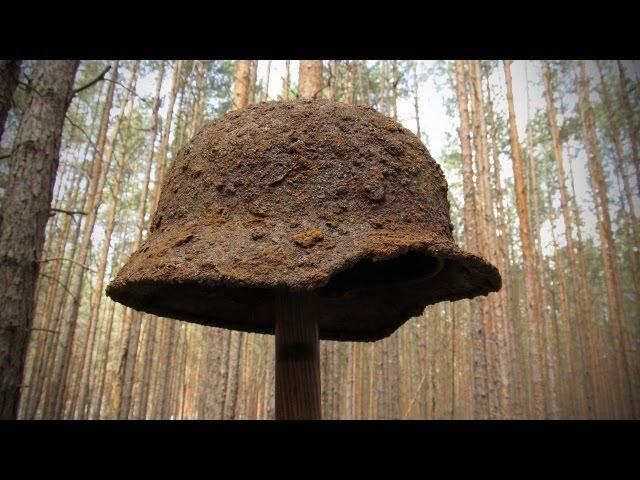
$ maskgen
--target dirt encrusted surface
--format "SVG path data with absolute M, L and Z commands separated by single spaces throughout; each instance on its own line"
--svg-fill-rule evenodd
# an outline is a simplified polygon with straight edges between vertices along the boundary
M 327 101 L 298 100 L 287 102 L 265 102 L 232 112 L 202 128 L 180 151 L 167 176 L 148 240 L 135 252 L 106 291 L 116 301 L 150 313 L 204 324 L 255 332 L 274 333 L 273 298 L 276 289 L 311 292 L 318 301 L 321 338 L 341 340 L 374 340 L 385 337 L 429 304 L 487 294 L 501 287 L 499 271 L 480 257 L 461 251 L 453 242 L 447 197 L 447 184 L 441 169 L 418 138 L 398 123 L 372 109 Z

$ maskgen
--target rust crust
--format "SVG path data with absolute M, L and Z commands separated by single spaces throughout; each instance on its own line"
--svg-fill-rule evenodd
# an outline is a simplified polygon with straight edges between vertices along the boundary
M 165 180 L 149 237 L 108 286 L 107 294 L 116 301 L 145 312 L 208 325 L 262 333 L 274 332 L 273 300 L 276 290 L 310 291 L 320 308 L 319 331 L 322 339 L 369 341 L 387 336 L 430 303 L 485 295 L 502 287 L 498 270 L 482 258 L 457 248 L 451 233 L 446 181 L 440 168 L 417 137 L 398 123 L 372 109 L 327 101 L 298 100 L 287 102 L 265 102 L 234 111 L 203 127 L 179 152 Z

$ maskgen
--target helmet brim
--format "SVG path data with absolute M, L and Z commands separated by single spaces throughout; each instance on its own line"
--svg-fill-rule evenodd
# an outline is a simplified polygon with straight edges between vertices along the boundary
M 152 314 L 205 325 L 255 333 L 274 334 L 273 298 L 277 290 L 310 292 L 317 300 L 320 338 L 328 340 L 375 341 L 390 335 L 411 317 L 421 314 L 426 306 L 444 301 L 452 301 L 484 295 L 501 289 L 501 278 L 498 269 L 481 257 L 463 250 L 450 240 L 398 230 L 391 231 L 365 226 L 347 236 L 328 228 L 320 229 L 319 240 L 305 243 L 292 240 L 291 226 L 285 222 L 276 222 L 258 232 L 249 218 L 235 218 L 224 221 L 192 223 L 154 233 L 129 260 L 107 288 L 107 295 L 119 303 Z M 375 282 L 377 276 L 386 281 Z

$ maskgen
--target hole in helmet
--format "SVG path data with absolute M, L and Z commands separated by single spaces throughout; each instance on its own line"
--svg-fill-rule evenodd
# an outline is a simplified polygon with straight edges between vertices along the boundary
M 432 277 L 438 274 L 442 268 L 444 263 L 443 259 L 417 252 L 409 252 L 391 259 L 377 262 L 370 259 L 363 259 L 347 269 L 336 274 L 319 293 L 328 296 L 338 296 L 351 291 L 388 287 L 394 285 L 412 284 Z

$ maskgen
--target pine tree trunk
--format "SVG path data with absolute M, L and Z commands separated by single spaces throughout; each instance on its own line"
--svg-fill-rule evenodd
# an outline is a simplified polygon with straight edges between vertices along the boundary
M 37 409 L 43 397 L 44 386 L 47 382 L 46 372 L 51 359 L 55 355 L 57 340 L 61 333 L 59 329 L 59 317 L 53 315 L 56 305 L 60 303 L 60 286 L 67 286 L 61 280 L 66 262 L 57 260 L 49 277 L 49 283 L 42 309 L 36 309 L 36 316 L 34 323 L 41 317 L 41 327 L 49 329 L 52 333 L 45 338 L 41 338 L 35 350 L 34 357 L 35 362 L 31 376 L 28 404 L 23 410 L 23 419 L 36 419 Z M 65 251 L 69 243 L 70 235 L 74 240 L 74 246 L 76 237 L 72 235 L 72 224 L 79 224 L 79 220 L 74 216 L 65 214 L 59 234 L 49 230 L 47 236 L 56 238 L 57 244 L 53 253 L 45 249 L 49 258 L 65 259 Z M 75 170 L 71 190 L 68 194 L 64 195 L 67 199 L 63 208 L 69 211 L 74 211 L 82 209 L 77 206 L 81 187 L 84 177 L 83 173 L 87 165 L 91 145 L 88 141 L 85 145 L 81 163 Z M 90 128 L 90 139 L 96 133 L 99 117 L 94 116 Z M 100 101 L 106 82 L 101 82 L 99 92 L 96 98 Z M 64 291 L 61 295 L 68 295 Z M 57 204 L 62 203 L 59 199 Z M 72 254 L 69 258 L 73 258 Z
M 286 60 L 285 65 L 285 76 L 283 88 L 283 98 L 286 102 L 287 101 L 289 100 L 290 92 L 290 60 Z
M 256 101 L 255 96 L 256 98 L 257 74 L 258 67 L 259 61 L 257 60 L 252 60 L 250 67 L 250 75 L 249 90 L 248 94 L 249 98 L 249 103 L 253 105 Z
M 485 82 L 487 89 L 487 119 L 491 143 L 492 169 L 491 176 L 493 189 L 495 193 L 496 247 L 495 263 L 504 278 L 510 279 L 510 263 L 508 241 L 508 232 L 504 202 L 504 194 L 501 179 L 498 139 L 489 80 L 489 71 L 488 67 L 484 69 Z M 508 402 L 512 416 L 516 418 L 521 417 L 520 404 L 516 400 L 517 396 L 514 391 L 516 383 L 515 378 L 518 371 L 518 358 L 514 349 L 515 339 L 514 332 L 515 324 L 513 311 L 510 307 L 510 299 L 511 289 L 510 282 L 505 281 L 501 290 L 494 295 L 498 296 L 502 311 L 503 320 L 501 328 L 503 332 L 499 339 L 502 343 L 499 348 L 506 358 L 506 364 L 508 368 L 506 375 L 509 380 L 508 393 L 509 397 Z
M 594 112 L 589 99 L 589 85 L 584 62 L 579 60 L 578 65 L 580 78 L 578 82 L 580 93 L 580 115 L 586 152 L 587 150 L 590 179 L 599 220 L 598 224 L 600 236 L 606 289 L 611 324 L 615 337 L 619 372 L 623 385 L 624 393 L 629 410 L 629 415 L 640 415 L 636 403 L 633 374 L 637 364 L 637 358 L 631 350 L 628 330 L 625 324 L 625 315 L 624 306 L 621 296 L 621 288 L 616 248 L 613 236 L 605 178 L 600 150 L 596 136 Z
M 235 69 L 233 105 L 232 109 L 234 110 L 246 107 L 249 103 L 249 86 L 251 75 L 251 60 L 237 60 L 235 63 Z
M 88 262 L 93 238 L 93 233 L 97 219 L 99 209 L 102 204 L 103 194 L 106 181 L 115 152 L 117 139 L 123 122 L 133 80 L 133 76 L 126 90 L 122 93 L 118 114 L 112 135 L 104 150 L 99 155 L 97 176 L 92 176 L 91 189 L 85 209 L 87 213 L 85 219 L 78 257 L 76 261 L 78 265 L 83 266 L 78 269 L 72 290 L 77 301 L 73 302 L 69 316 L 69 322 L 74 326 L 72 330 L 71 343 L 65 363 L 77 365 L 77 371 L 74 376 L 73 368 L 65 367 L 65 375 L 63 379 L 66 391 L 70 391 L 72 395 L 71 408 L 71 417 L 75 416 L 77 400 L 83 375 L 87 351 L 95 335 L 95 324 L 87 321 L 86 336 L 75 345 L 78 332 L 77 326 L 80 322 L 80 310 L 82 303 L 83 288 L 87 277 Z M 80 360 L 77 364 L 71 361 L 73 350 L 77 347 L 81 355 Z M 72 389 L 70 383 L 72 378 L 74 381 Z
M 124 319 L 125 327 L 124 334 L 127 345 L 123 353 L 122 362 L 124 366 L 122 373 L 122 389 L 118 415 L 120 419 L 128 418 L 132 407 L 133 381 L 142 317 L 141 312 L 133 312 L 128 309 Z M 164 173 L 167 167 L 167 160 L 174 105 L 180 85 L 182 62 L 177 60 L 174 65 L 171 88 L 164 121 L 156 165 L 155 178 L 153 189 L 151 196 L 152 200 L 151 208 L 154 212 L 158 202 L 163 181 Z M 144 221 L 145 201 L 140 201 L 137 219 L 138 225 Z M 136 246 L 141 241 L 142 229 L 137 229 Z M 154 153 L 150 150 L 149 157 Z
M 174 107 L 180 82 L 180 74 L 182 66 L 182 61 L 175 61 L 170 94 L 167 106 L 167 110 L 162 129 L 161 141 L 158 153 L 158 160 L 155 173 L 154 186 L 154 190 L 151 207 L 151 212 L 156 210 L 159 199 L 165 171 L 167 168 L 167 160 L 169 141 Z
M 264 84 L 260 101 L 263 102 L 268 100 L 268 95 L 270 76 L 271 64 L 271 60 L 268 60 L 267 63 Z
M 145 220 L 147 211 L 149 185 L 159 123 L 160 92 L 164 76 L 165 66 L 165 62 L 160 60 L 154 100 L 152 107 L 152 114 L 151 137 L 144 167 L 144 172 L 142 186 L 138 198 L 138 208 L 136 214 L 136 228 L 133 246 L 131 248 L 134 252 L 141 243 L 146 226 Z M 138 408 L 134 414 L 135 418 L 145 418 L 148 401 L 148 396 L 151 370 L 149 356 L 153 350 L 156 326 L 156 322 L 141 314 L 141 328 L 146 327 L 149 331 L 147 336 L 148 340 L 144 350 L 147 355 L 142 365 L 143 375 L 140 391 L 140 395 L 138 399 Z M 104 384 L 104 377 L 101 385 L 101 389 Z
M 413 90 L 414 110 L 416 126 L 416 136 L 421 140 L 420 118 L 419 111 L 419 96 L 418 73 L 418 62 L 414 60 L 413 65 Z
M 490 185 L 489 153 L 487 143 L 488 136 L 485 120 L 485 107 L 482 89 L 482 79 L 480 61 L 476 60 L 471 63 L 474 123 L 477 123 L 478 140 L 476 146 L 478 169 L 478 177 L 477 181 L 479 189 L 482 216 L 481 229 L 484 233 L 480 237 L 485 244 L 480 251 L 494 264 L 498 263 L 499 253 L 496 232 L 496 221 L 493 209 L 493 198 Z M 504 323 L 505 323 L 503 307 L 499 295 L 493 294 L 481 301 L 486 308 L 484 315 L 486 334 L 486 355 L 493 371 L 487 373 L 493 385 L 493 396 L 489 395 L 489 400 L 492 404 L 493 418 L 510 418 L 510 375 L 507 367 L 508 363 Z
M 322 98 L 322 91 L 324 87 L 323 72 L 323 64 L 322 60 L 301 60 L 299 66 L 298 95 L 301 98 L 318 99 Z
M 383 60 L 380 63 L 380 94 L 379 109 L 384 115 L 388 114 L 388 100 L 387 96 L 388 82 L 387 76 L 388 74 L 387 61 Z
M 339 60 L 329 60 L 330 81 L 329 79 L 330 87 L 330 96 L 331 100 L 336 101 L 337 99 L 338 74 L 338 66 Z
M 78 268 L 70 267 L 70 283 L 72 298 L 71 310 L 66 319 L 66 333 L 63 339 L 61 355 L 54 366 L 53 379 L 53 397 L 49 399 L 49 403 L 45 409 L 45 416 L 50 419 L 61 414 L 64 390 L 64 386 L 71 363 L 71 357 L 75 336 L 83 283 L 84 279 L 91 235 L 95 222 L 99 200 L 108 168 L 105 164 L 110 158 L 110 154 L 105 155 L 105 151 L 110 112 L 114 96 L 115 84 L 117 80 L 119 62 L 116 62 L 108 89 L 95 148 L 89 183 L 89 187 L 83 209 L 85 214 L 81 237 L 78 247 L 75 251 L 74 261 Z M 107 161 L 103 160 L 106 155 Z
M 397 64 L 397 60 L 392 60 L 392 77 L 391 94 L 392 114 L 392 118 L 397 121 L 397 110 L 398 88 L 398 84 L 400 80 Z
M 468 249 L 474 252 L 478 252 L 475 190 L 473 182 L 473 170 L 470 133 L 470 125 L 468 109 L 468 100 L 464 62 L 457 59 L 455 63 L 456 90 L 460 123 L 459 133 L 461 146 L 461 158 L 464 194 L 464 206 L 465 244 Z M 480 304 L 473 300 L 469 302 L 471 322 L 473 362 L 473 389 L 474 419 L 485 419 L 489 416 L 488 393 L 487 360 L 485 352 L 485 332 Z
M 124 137 L 120 160 L 117 164 L 115 175 L 111 190 L 113 198 L 108 210 L 103 243 L 99 256 L 97 270 L 95 274 L 95 283 L 92 287 L 89 316 L 88 321 L 89 331 L 80 365 L 80 385 L 76 400 L 72 406 L 72 411 L 77 412 L 76 405 L 79 409 L 79 419 L 85 419 L 88 413 L 86 404 L 89 391 L 89 387 L 92 370 L 92 359 L 95 346 L 96 331 L 98 327 L 100 305 L 103 295 L 104 280 L 109 252 L 111 245 L 111 238 L 116 225 L 116 217 L 120 200 L 120 194 L 126 162 L 126 157 L 129 139 L 131 135 L 131 122 L 129 121 Z M 135 91 L 138 73 L 139 61 L 135 61 L 129 86 L 130 91 Z M 128 116 L 130 120 L 135 97 L 133 99 Z
M 590 351 L 591 365 L 595 354 L 592 347 L 592 339 L 593 335 L 591 321 L 586 315 L 583 303 L 579 294 L 580 290 L 578 266 L 573 238 L 573 224 L 570 213 L 569 198 L 566 186 L 562 147 L 557 124 L 557 118 L 553 95 L 551 72 L 547 61 L 542 61 L 542 66 L 548 117 L 554 151 L 560 196 L 560 200 L 565 232 L 566 249 L 574 301 L 575 312 L 580 324 L 586 324 L 586 329 L 582 330 L 587 337 Z M 567 350 L 568 381 L 570 394 L 574 398 L 578 398 L 578 392 L 575 381 L 575 355 L 572 340 L 576 326 L 571 317 L 563 315 L 564 333 L 564 345 Z M 593 389 L 590 371 L 586 368 L 588 377 L 586 384 L 588 398 L 593 396 Z
M 511 61 L 504 61 L 504 68 L 507 91 L 507 99 L 509 111 L 509 135 L 511 147 L 512 159 L 521 245 L 522 245 L 523 264 L 525 285 L 525 296 L 527 317 L 530 327 L 529 335 L 531 356 L 530 360 L 533 392 L 533 413 L 536 418 L 545 418 L 545 407 L 542 352 L 541 339 L 541 317 L 537 303 L 536 292 L 535 264 L 529 219 L 528 204 L 521 153 L 516 124 L 514 108 L 510 67 Z
M 626 123 L 628 137 L 631 143 L 633 163 L 636 171 L 637 185 L 638 191 L 640 195 L 640 154 L 638 146 L 638 137 L 637 130 L 633 118 L 633 111 L 629 97 L 629 93 L 627 85 L 627 81 L 622 61 L 616 60 L 617 64 L 619 76 L 620 90 L 623 107 L 623 111 Z
M 3 309 L 0 318 L 0 419 L 12 419 L 16 417 L 20 394 L 22 373 L 29 334 L 33 320 L 34 306 L 34 295 L 41 251 L 45 240 L 45 232 L 57 170 L 63 125 L 66 112 L 72 97 L 73 82 L 79 61 L 44 61 L 37 62 L 26 109 L 23 115 L 10 158 L 9 180 L 3 204 L 4 212 L 0 225 L 0 300 Z
M 625 211 L 625 220 L 630 231 L 631 235 L 631 241 L 628 247 L 628 256 L 634 281 L 634 289 L 636 305 L 640 310 L 640 268 L 638 264 L 638 255 L 634 247 L 640 243 L 640 234 L 638 230 L 638 220 L 635 211 L 634 193 L 627 174 L 624 158 L 620 129 L 606 82 L 599 61 L 597 65 L 600 77 L 600 93 L 605 110 L 610 129 L 611 138 L 614 146 L 616 165 L 616 169 L 622 180 L 624 196 L 628 207 Z
M 541 221 L 540 194 L 540 184 L 538 180 L 538 169 L 531 128 L 529 84 L 527 63 L 525 63 L 525 72 L 527 107 L 526 138 L 527 148 L 525 176 L 529 182 L 526 186 L 528 193 L 527 198 L 529 202 L 528 209 L 530 216 L 534 267 L 537 274 L 535 278 L 535 303 L 538 307 L 540 322 L 540 340 L 542 348 L 541 355 L 544 368 L 543 373 L 543 380 L 545 387 L 546 410 L 549 418 L 559 418 L 559 412 L 557 391 L 557 371 L 554 359 L 551 322 L 549 308 L 550 303 L 548 289 L 541 287 L 547 284 L 547 275 L 543 261 L 543 254 L 541 245 L 540 226 Z

